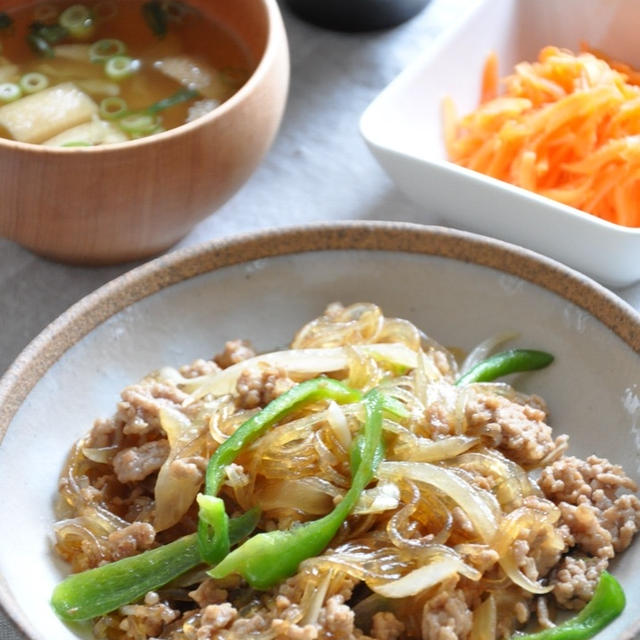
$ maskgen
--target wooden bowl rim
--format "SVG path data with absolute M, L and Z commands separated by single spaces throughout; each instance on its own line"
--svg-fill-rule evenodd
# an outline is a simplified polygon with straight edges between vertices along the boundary
M 120 276 L 80 300 L 45 328 L 23 351 L 0 380 L 0 446 L 15 414 L 36 383 L 65 352 L 104 321 L 134 303 L 172 285 L 215 270 L 259 259 L 310 252 L 333 251 L 386 251 L 437 256 L 492 268 L 520 278 L 554 293 L 587 311 L 613 332 L 634 351 L 640 355 L 640 314 L 614 293 L 582 274 L 558 262 L 526 249 L 484 236 L 443 227 L 380 221 L 345 221 L 295 226 L 223 237 L 195 247 L 175 251 L 151 261 Z M 45 640 L 28 632 L 30 626 L 0 578 L 0 606 L 27 640 Z M 620 640 L 632 640 L 640 631 L 640 618 L 624 632 Z

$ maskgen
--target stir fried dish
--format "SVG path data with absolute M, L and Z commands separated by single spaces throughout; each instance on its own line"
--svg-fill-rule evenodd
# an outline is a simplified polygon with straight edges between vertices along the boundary
M 626 603 L 621 586 L 607 570 L 614 555 L 628 547 L 640 525 L 640 503 L 635 482 L 618 466 L 595 454 L 583 459 L 570 455 L 568 436 L 552 432 L 544 399 L 519 392 L 500 378 L 511 373 L 553 366 L 551 353 L 526 349 L 498 350 L 505 338 L 487 339 L 465 357 L 444 347 L 406 320 L 385 317 L 375 304 L 332 305 L 296 333 L 289 348 L 257 356 L 247 341 L 229 341 L 219 355 L 178 368 L 164 367 L 125 389 L 113 417 L 97 420 L 89 434 L 74 445 L 60 479 L 60 519 L 55 526 L 55 551 L 71 565 L 72 574 L 55 587 L 52 608 L 64 621 L 91 621 L 95 637 L 113 640 L 369 639 L 480 640 L 510 638 L 523 629 L 537 640 L 590 638 L 619 614 Z

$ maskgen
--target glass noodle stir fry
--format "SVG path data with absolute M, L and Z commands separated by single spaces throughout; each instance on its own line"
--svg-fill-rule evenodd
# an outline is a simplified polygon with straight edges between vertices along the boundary
M 177 0 L 96 0 L 81 4 L 52 1 L 0 14 L 0 136 L 23 142 L 62 147 L 76 147 L 115 143 L 148 136 L 193 120 L 211 111 L 236 92 L 248 77 L 252 64 L 243 46 L 222 26 L 214 23 L 192 7 Z
M 554 359 L 546 352 L 516 349 L 493 353 L 504 339 L 487 340 L 462 361 L 406 320 L 385 318 L 377 305 L 363 303 L 345 307 L 336 303 L 296 333 L 289 349 L 257 356 L 245 341 L 228 342 L 220 355 L 176 369 L 165 367 L 124 390 L 114 417 L 97 420 L 91 432 L 73 447 L 60 481 L 60 521 L 55 525 L 56 551 L 75 572 L 55 588 L 51 605 L 64 621 L 92 620 L 95 637 L 113 640 L 164 638 L 173 640 L 242 639 L 368 639 L 481 640 L 510 637 L 528 624 L 542 630 L 527 637 L 541 639 L 589 638 L 619 614 L 626 602 L 620 585 L 606 570 L 612 557 L 629 545 L 640 524 L 638 488 L 619 466 L 595 455 L 583 460 L 567 455 L 568 436 L 551 434 L 543 399 L 522 394 L 497 378 L 514 372 L 544 368 Z M 571 612 L 568 621 L 553 623 L 562 608 Z

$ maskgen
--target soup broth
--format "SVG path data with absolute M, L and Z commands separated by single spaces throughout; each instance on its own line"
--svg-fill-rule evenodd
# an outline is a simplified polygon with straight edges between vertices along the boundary
M 191 121 L 213 110 L 237 91 L 247 79 L 255 65 L 249 54 L 233 34 L 188 5 L 174 0 L 102 0 L 80 4 L 67 2 L 41 3 L 0 15 L 0 137 L 31 143 L 67 147 L 77 147 L 120 142 L 155 134 Z

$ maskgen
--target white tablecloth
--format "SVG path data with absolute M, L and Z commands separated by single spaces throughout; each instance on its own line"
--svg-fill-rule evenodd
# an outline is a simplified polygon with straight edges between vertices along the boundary
M 325 220 L 388 220 L 427 223 L 436 222 L 430 215 L 407 200 L 394 186 L 371 157 L 358 131 L 359 117 L 371 100 L 418 54 L 430 46 L 439 35 L 458 20 L 478 0 L 433 0 L 424 11 L 408 23 L 387 31 L 363 34 L 345 34 L 322 30 L 300 21 L 283 8 L 290 44 L 292 72 L 289 102 L 279 136 L 258 171 L 233 199 L 194 229 L 178 246 L 192 245 L 217 237 L 252 230 Z M 9 241 L 0 238 L 0 372 L 5 370 L 17 355 L 38 332 L 74 302 L 134 265 L 93 268 L 64 266 L 41 259 Z M 0 611 L 0 640 L 17 640 L 20 636 Z M 640 284 L 617 292 L 640 309 Z

